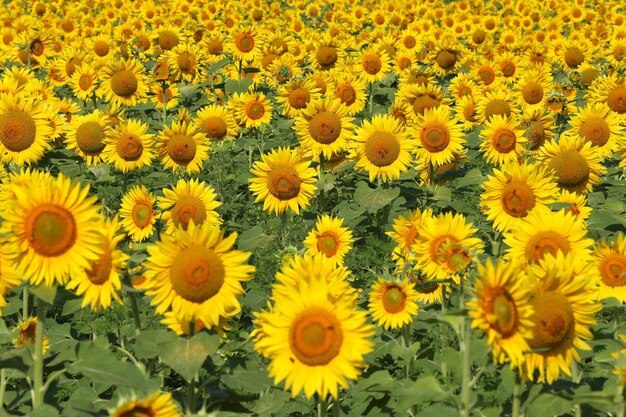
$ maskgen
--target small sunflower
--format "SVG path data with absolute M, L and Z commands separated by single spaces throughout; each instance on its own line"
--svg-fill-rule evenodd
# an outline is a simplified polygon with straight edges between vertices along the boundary
M 270 102 L 263 93 L 259 92 L 260 93 L 244 93 L 232 98 L 232 103 L 236 103 L 233 108 L 235 112 L 235 116 L 241 125 L 244 125 L 248 128 L 257 128 L 264 124 L 269 124 L 271 121 L 273 113 L 273 108 Z
M 557 177 L 557 182 L 560 188 L 570 191 L 585 194 L 592 191 L 592 186 L 601 182 L 601 176 L 608 170 L 601 162 L 602 158 L 601 153 L 596 152 L 591 142 L 586 142 L 583 138 L 570 136 L 562 136 L 558 142 L 554 141 L 546 142 L 543 147 L 539 149 L 539 158 L 541 162 L 554 171 Z
M 238 236 L 235 232 L 226 237 L 217 225 L 207 222 L 197 226 L 192 220 L 186 229 L 178 228 L 170 235 L 163 235 L 161 240 L 155 245 L 148 248 L 147 277 L 149 282 L 146 294 L 154 297 L 150 305 L 156 305 L 156 314 L 162 314 L 171 307 L 174 314 L 181 319 L 188 322 L 198 320 L 203 321 L 206 326 L 218 326 L 221 316 L 226 316 L 232 311 L 240 308 L 237 298 L 245 292 L 240 282 L 250 280 L 255 270 L 254 266 L 245 264 L 251 253 L 232 249 Z
M 52 128 L 46 123 L 46 114 L 36 100 L 25 98 L 21 95 L 0 94 L 0 160 L 4 163 L 14 162 L 18 165 L 30 164 L 38 161 L 51 146 L 48 137 L 52 132 Z
M 38 322 L 37 317 L 28 317 L 20 324 L 17 336 L 13 341 L 14 345 L 18 348 L 26 346 L 32 346 L 34 347 L 36 339 L 36 330 Z M 49 338 L 46 336 L 44 336 L 43 341 L 43 353 L 45 354 L 49 349 Z
M 128 256 L 116 247 L 124 238 L 124 234 L 118 234 L 118 222 L 116 218 L 104 222 L 101 232 L 101 245 L 104 251 L 97 260 L 91 262 L 89 268 L 85 269 L 82 274 L 74 275 L 66 285 L 66 289 L 75 290 L 76 294 L 83 297 L 82 307 L 91 306 L 92 310 L 98 311 L 102 308 L 109 308 L 113 298 L 121 305 L 122 301 L 116 292 L 121 291 L 121 272 L 125 270 Z
M 99 78 L 97 70 L 92 64 L 86 63 L 82 63 L 81 65 L 77 66 L 69 81 L 69 85 L 77 98 L 83 101 L 86 101 L 94 95 L 99 83 Z
M 488 121 L 493 117 L 497 115 L 507 118 L 514 116 L 520 111 L 518 109 L 513 103 L 509 93 L 508 94 L 508 89 L 498 89 L 493 92 L 486 92 L 484 96 L 478 101 L 476 109 L 478 115 L 478 119 L 482 124 Z
M 526 112 L 520 117 L 520 122 L 526 129 L 525 135 L 527 139 L 528 148 L 532 151 L 536 151 L 547 141 L 551 140 L 554 136 L 555 119 L 553 115 L 544 109 L 534 109 Z
M 140 242 L 151 237 L 154 232 L 154 225 L 156 221 L 156 214 L 154 210 L 155 198 L 144 185 L 138 185 L 133 187 L 123 196 L 119 212 L 121 219 L 121 225 L 133 242 Z
M 534 311 L 530 319 L 533 323 L 533 337 L 527 340 L 532 351 L 526 353 L 523 367 L 527 378 L 540 383 L 546 381 L 549 385 L 558 378 L 561 372 L 571 376 L 571 367 L 574 360 L 581 361 L 580 355 L 576 349 L 592 350 L 586 341 L 593 338 L 590 327 L 596 324 L 594 314 L 601 309 L 601 304 L 597 303 L 595 283 L 584 269 L 583 261 L 573 254 L 565 255 L 561 253 L 556 256 L 547 256 L 531 269 L 531 274 L 536 277 L 532 285 L 530 303 Z M 538 377 L 534 379 L 535 371 L 538 371 Z
M 476 298 L 468 303 L 469 314 L 472 319 L 472 327 L 486 334 L 487 342 L 491 347 L 494 363 L 504 363 L 508 357 L 513 367 L 519 366 L 523 361 L 525 353 L 530 350 L 527 341 L 532 335 L 533 322 L 530 320 L 533 313 L 529 300 L 526 275 L 523 267 L 498 259 L 497 263 L 492 263 L 490 259 L 484 264 L 478 263 L 478 277 L 476 283 Z
M 592 143 L 592 149 L 598 153 L 603 157 L 610 157 L 617 148 L 617 144 L 622 142 L 626 136 L 620 127 L 620 121 L 618 115 L 612 112 L 606 104 L 597 103 L 595 104 L 590 104 L 579 110 L 569 121 L 571 128 L 564 134 L 575 136 L 580 136 L 586 141 Z
M 517 226 L 508 232 L 504 232 L 504 242 L 509 248 L 506 252 L 509 259 L 534 264 L 539 262 L 547 254 L 555 256 L 559 252 L 566 254 L 571 253 L 578 259 L 588 259 L 590 255 L 590 248 L 593 243 L 592 239 L 586 237 L 586 226 L 582 219 L 578 219 L 571 213 L 563 211 L 552 212 L 549 208 L 539 207 L 527 215 Z
M 309 205 L 309 200 L 313 197 L 316 189 L 316 170 L 310 167 L 310 161 L 302 160 L 300 151 L 287 148 L 280 147 L 262 156 L 262 161 L 255 162 L 251 170 L 254 177 L 249 180 L 249 188 L 256 198 L 255 202 L 264 201 L 263 209 L 272 213 L 280 214 L 289 208 L 298 215 L 301 209 Z
M 101 255 L 102 251 L 100 244 L 99 225 L 101 221 L 95 196 L 88 197 L 89 187 L 83 187 L 61 174 L 56 178 L 38 175 L 34 173 L 26 173 L 23 178 L 27 181 L 24 185 L 10 187 L 16 199 L 3 213 L 4 221 L 0 232 L 7 234 L 6 244 L 17 249 L 12 255 L 15 268 L 21 275 L 30 280 L 32 285 L 38 285 L 43 282 L 48 288 L 57 283 L 64 284 L 70 275 L 79 274 Z
M 462 153 L 465 140 L 463 136 L 461 127 L 451 115 L 450 107 L 444 106 L 440 106 L 429 110 L 430 109 L 426 109 L 423 114 L 418 117 L 417 123 L 412 132 L 416 138 L 416 154 L 418 161 L 426 165 L 441 165 L 451 162 L 454 154 Z
M 198 130 L 205 135 L 205 137 L 212 141 L 222 141 L 225 137 L 236 138 L 239 128 L 232 114 L 227 108 L 216 105 L 208 105 L 200 109 L 196 115 L 194 122 L 195 125 Z
M 217 196 L 214 189 L 204 182 L 201 182 L 196 179 L 186 180 L 180 179 L 172 189 L 167 188 L 163 189 L 163 196 L 158 198 L 158 203 L 159 207 L 163 212 L 162 217 L 168 226 L 167 233 L 172 234 L 178 228 L 186 230 L 192 220 L 198 226 L 205 223 L 215 225 L 220 225 L 222 221 L 216 209 L 223 204 L 216 200 Z
M 457 120 L 461 121 L 463 125 L 463 130 L 467 132 L 471 130 L 478 125 L 477 106 L 477 99 L 473 96 L 466 95 L 457 100 L 456 100 L 454 108 L 456 115 Z
M 479 133 L 482 139 L 481 150 L 485 155 L 487 162 L 493 164 L 500 166 L 507 163 L 517 163 L 522 160 L 524 147 L 527 139 L 516 118 L 510 117 L 505 117 L 498 115 L 494 115 L 485 124 L 485 128 Z
M 107 103 L 119 104 L 127 106 L 131 106 L 145 102 L 148 89 L 145 78 L 145 70 L 141 62 L 134 59 L 129 59 L 121 61 L 111 60 L 107 66 L 103 68 L 101 74 L 102 81 L 100 94 Z
M 203 64 L 205 63 L 206 59 L 202 50 L 194 44 L 179 44 L 166 53 L 167 62 L 171 71 L 171 78 L 177 81 L 183 80 L 193 84 L 197 83 L 204 78 Z
M 462 62 L 465 49 L 463 45 L 455 38 L 451 36 L 446 36 L 437 41 L 434 49 L 430 55 L 433 70 L 439 75 L 446 75 L 457 71 Z
M 126 417 L 142 415 L 152 417 L 182 417 L 182 414 L 179 410 L 170 393 L 162 393 L 158 391 L 148 397 L 140 400 L 136 399 L 128 400 L 121 404 L 109 413 L 109 417 Z
M 388 54 L 382 50 L 371 45 L 360 52 L 357 59 L 356 72 L 359 77 L 368 83 L 371 83 L 380 81 L 391 71 L 391 60 Z
M 159 27 L 153 31 L 152 40 L 153 45 L 156 51 L 162 52 L 171 50 L 185 40 L 184 36 L 181 32 L 180 29 L 175 26 L 171 25 L 164 25 Z
M 304 241 L 304 245 L 311 254 L 321 253 L 338 266 L 344 265 L 344 257 L 350 250 L 353 242 L 352 233 L 348 228 L 342 227 L 344 219 L 327 215 L 318 216 L 315 228 L 307 236 Z
M 596 273 L 599 281 L 598 298 L 603 299 L 613 297 L 622 303 L 626 302 L 626 237 L 620 232 L 611 242 L 601 241 L 594 246 L 593 260 L 592 261 L 594 270 Z
M 293 118 L 302 114 L 310 102 L 317 100 L 320 96 L 319 89 L 315 83 L 309 79 L 298 78 L 287 82 L 281 86 L 278 90 L 276 98 L 277 102 L 281 105 L 283 114 L 290 118 Z
M 486 211 L 487 220 L 494 222 L 493 228 L 501 232 L 516 226 L 530 213 L 537 207 L 544 207 L 548 204 L 556 201 L 558 191 L 555 178 L 544 166 L 537 164 L 523 164 L 511 163 L 503 166 L 499 169 L 494 169 L 493 176 L 489 176 L 487 181 L 482 184 L 484 191 L 481 196 L 482 204 Z
M 87 166 L 92 166 L 102 161 L 102 153 L 105 148 L 105 140 L 111 133 L 111 129 L 108 123 L 108 117 L 98 109 L 92 113 L 87 115 L 74 117 L 68 127 L 66 134 L 66 145 L 68 149 L 73 150 L 86 160 Z
M 115 166 L 115 168 L 125 173 L 129 171 L 142 168 L 146 166 L 150 166 L 154 157 L 153 142 L 153 134 L 148 134 L 147 131 L 149 126 L 141 121 L 128 119 L 124 121 L 116 127 L 109 137 L 104 139 L 106 147 L 102 153 L 102 157 L 104 161 Z
M 313 158 L 317 159 L 320 155 L 329 160 L 333 155 L 347 149 L 349 140 L 354 129 L 353 118 L 348 115 L 348 109 L 341 103 L 340 99 L 328 97 L 323 99 L 314 100 L 302 111 L 301 115 L 295 118 L 295 122 L 294 129 L 300 139 L 301 146 L 306 149 L 311 151 Z
M 293 398 L 304 390 L 305 397 L 310 398 L 316 393 L 324 400 L 329 394 L 337 399 L 339 386 L 347 388 L 349 379 L 356 379 L 365 365 L 364 356 L 373 350 L 374 345 L 369 339 L 374 333 L 374 327 L 366 322 L 366 313 L 355 309 L 355 296 L 351 294 L 336 297 L 331 293 L 326 279 L 322 276 L 303 280 L 294 285 L 273 292 L 274 307 L 269 311 L 260 313 L 255 321 L 260 337 L 255 338 L 255 349 L 270 360 L 268 367 L 270 377 L 274 378 L 276 384 L 285 381 L 285 389 L 291 389 Z
M 379 177 L 385 182 L 399 178 L 400 174 L 407 171 L 412 161 L 412 153 L 414 146 L 405 127 L 393 116 L 385 115 L 375 115 L 370 121 L 364 120 L 362 126 L 355 130 L 352 158 L 358 159 L 354 169 L 364 169 L 368 172 L 370 181 Z
M 334 76 L 330 94 L 340 100 L 342 104 L 348 108 L 348 115 L 353 116 L 361 111 L 365 108 L 366 98 L 366 89 L 367 85 L 361 78 L 349 73 L 341 73 Z
M 432 209 L 426 209 L 422 212 L 418 208 L 409 212 L 405 215 L 401 215 L 393 221 L 393 231 L 387 232 L 387 234 L 397 244 L 391 256 L 396 262 L 399 268 L 403 268 L 404 264 L 412 261 L 416 259 L 421 227 L 426 219 L 432 216 Z
M 622 122 L 626 121 L 626 78 L 621 78 L 614 74 L 612 74 L 597 78 L 592 84 L 586 97 L 587 103 L 604 103 L 614 112 L 618 114 Z
M 311 52 L 312 56 L 310 60 L 314 70 L 318 70 L 327 71 L 333 69 L 336 65 L 342 61 L 344 56 L 343 47 L 338 39 L 327 36 L 317 42 L 316 42 Z
M 519 79 L 515 86 L 516 96 L 518 104 L 526 112 L 536 109 L 543 109 L 545 106 L 547 98 L 547 93 L 553 89 L 552 79 L 550 74 L 542 71 L 526 71 Z
M 241 24 L 235 28 L 230 30 L 230 38 L 226 46 L 228 51 L 233 54 L 235 59 L 245 61 L 251 61 L 255 59 L 260 52 L 261 42 L 261 38 L 254 26 Z
M 370 293 L 368 308 L 373 319 L 386 330 L 399 328 L 412 322 L 414 317 L 418 311 L 418 305 L 416 304 L 417 294 L 411 283 L 406 278 L 401 281 L 389 281 L 379 278 L 373 285 Z
M 156 140 L 156 150 L 165 169 L 171 169 L 175 171 L 179 169 L 183 170 L 188 173 L 195 173 L 199 172 L 204 162 L 208 157 L 209 146 L 203 134 L 199 132 L 186 121 L 173 121 L 170 126 L 165 126 Z

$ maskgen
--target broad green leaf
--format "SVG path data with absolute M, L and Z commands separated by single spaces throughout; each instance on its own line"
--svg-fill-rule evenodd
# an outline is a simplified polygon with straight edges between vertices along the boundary
M 52 407 L 52 406 L 47 404 L 43 404 L 41 405 L 30 412 L 28 414 L 29 417 L 56 417 L 60 416 L 60 415 L 56 408 Z
M 268 416 L 277 412 L 281 410 L 289 400 L 291 396 L 290 393 L 278 389 L 274 389 L 267 393 L 261 394 L 260 398 L 256 402 L 252 409 L 256 413 L 261 416 Z
M 250 370 L 242 368 L 236 368 L 231 375 L 222 375 L 222 382 L 227 386 L 232 389 L 250 393 L 258 393 L 267 389 L 267 387 L 272 385 L 272 380 L 267 375 L 267 371 L 263 369 Z
M 533 401 L 528 406 L 526 415 L 531 416 L 560 416 L 572 410 L 573 406 L 572 402 L 569 400 L 554 394 L 546 392 L 541 394 Z
M 237 246 L 239 250 L 249 251 L 260 248 L 265 248 L 271 243 L 274 238 L 271 236 L 266 234 L 262 226 L 261 225 L 257 225 L 243 231 L 239 236 L 237 242 Z
M 460 178 L 455 182 L 456 187 L 459 188 L 475 185 L 479 185 L 483 183 L 486 179 L 478 168 L 474 168 L 467 172 Z
M 358 182 L 354 196 L 355 202 L 365 209 L 370 213 L 375 213 L 382 208 L 392 203 L 400 194 L 400 188 L 389 188 L 385 189 L 381 187 L 373 189 L 369 187 L 367 183 L 363 182 Z
M 163 344 L 159 355 L 160 359 L 183 377 L 187 382 L 191 381 L 200 369 L 207 358 L 218 350 L 220 343 L 220 339 L 218 335 L 210 335 L 204 332 L 195 335 L 189 339 L 181 338 L 169 343 Z
M 54 302 L 57 291 L 57 286 L 48 287 L 43 284 L 35 287 L 31 287 L 30 292 L 37 297 L 49 304 L 53 304 Z
M 396 402 L 396 406 L 398 410 L 406 410 L 417 404 L 431 402 L 438 402 L 444 400 L 447 395 L 437 380 L 432 376 L 426 376 L 415 381 L 404 379 L 395 383 L 391 389 L 392 397 Z
M 162 346 L 176 341 L 178 337 L 175 333 L 166 329 L 159 329 L 155 330 L 147 330 L 142 332 L 136 336 L 135 355 L 138 359 L 147 359 L 155 357 L 159 355 Z

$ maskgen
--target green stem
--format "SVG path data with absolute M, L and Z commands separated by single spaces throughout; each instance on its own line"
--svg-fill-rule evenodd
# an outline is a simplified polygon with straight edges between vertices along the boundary
M 326 398 L 322 399 L 318 396 L 318 403 L 317 416 L 320 417 L 326 417 L 327 415 L 327 407 L 328 403 Z
M 324 188 L 323 177 L 325 169 L 325 161 L 324 157 L 321 153 L 319 156 L 320 159 L 318 169 L 319 167 L 318 177 L 322 183 L 321 184 L 319 197 L 320 201 L 319 205 L 320 207 L 320 213 L 323 213 L 325 208 L 325 193 Z
M 37 297 L 37 322 L 35 332 L 35 349 L 33 361 L 33 379 L 34 383 L 33 387 L 32 404 L 34 410 L 43 403 L 44 390 L 43 392 L 43 351 L 44 337 L 45 315 L 45 302 L 41 299 Z
M 165 81 L 162 81 L 163 107 L 162 112 L 163 124 L 165 125 L 167 118 L 167 86 Z
M 195 414 L 197 410 L 196 409 L 196 400 L 195 385 L 195 381 L 197 374 L 187 383 L 187 407 L 190 414 Z M 189 338 L 193 337 L 195 333 L 195 322 L 191 321 L 189 325 Z
M 470 402 L 471 386 L 470 382 L 472 361 L 471 356 L 471 348 L 472 336 L 469 318 L 466 318 L 463 334 L 463 338 L 460 344 L 462 355 L 462 388 L 461 397 L 462 407 L 461 416 L 466 417 L 470 417 Z
M 373 115 L 373 83 L 370 83 L 369 86 L 369 110 L 370 116 Z
M 132 292 L 129 292 L 131 303 L 132 312 L 134 321 L 135 329 L 135 334 L 138 335 L 141 333 L 141 322 L 139 312 L 138 304 L 137 300 L 136 293 Z
M 332 417 L 340 417 L 342 413 L 341 406 L 341 401 L 338 399 L 340 398 L 337 398 L 333 400 L 332 409 Z
M 521 378 L 518 371 L 516 371 L 515 376 L 515 380 L 513 389 L 512 408 L 512 417 L 520 417 L 521 401 L 521 394 L 522 386 L 521 388 L 522 383 Z
M 577 363 L 573 362 L 571 367 L 572 375 L 572 379 L 575 384 L 580 384 L 580 383 L 582 376 L 578 369 Z M 581 417 L 582 415 L 581 408 L 580 404 L 576 404 L 575 403 L 574 408 L 575 417 Z
M 22 319 L 24 322 L 29 316 L 29 288 L 26 284 L 23 288 L 23 300 Z
M 406 348 L 410 348 L 411 344 L 411 323 L 408 323 L 403 326 L 403 337 L 404 343 Z M 404 368 L 405 378 L 409 378 L 413 371 L 413 358 L 411 358 L 408 364 L 406 364 Z
M 1 370 L 0 368 L 0 409 L 1 411 L 4 407 L 4 396 L 6 389 L 7 381 L 6 372 L 6 368 L 2 368 Z

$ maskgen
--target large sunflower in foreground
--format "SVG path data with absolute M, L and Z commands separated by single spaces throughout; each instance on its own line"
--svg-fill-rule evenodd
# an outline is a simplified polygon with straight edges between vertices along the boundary
M 529 347 L 526 340 L 532 336 L 532 322 L 530 318 L 533 311 L 529 303 L 529 295 L 526 283 L 526 275 L 521 266 L 498 259 L 497 263 L 493 263 L 488 259 L 485 265 L 478 263 L 478 277 L 476 283 L 476 298 L 468 303 L 469 314 L 472 319 L 472 327 L 477 329 L 486 334 L 487 341 L 492 351 L 494 362 L 503 363 L 508 358 L 514 368 L 520 365 Z
M 100 87 L 100 94 L 107 103 L 118 104 L 128 106 L 132 106 L 145 101 L 148 88 L 145 79 L 145 69 L 141 63 L 135 59 L 123 60 L 116 60 L 112 59 L 106 67 L 102 69 L 100 76 L 103 81 Z
M 0 160 L 4 163 L 14 162 L 17 166 L 37 162 L 51 146 L 48 136 L 54 132 L 46 122 L 46 115 L 36 100 L 24 98 L 22 95 L 0 94 Z
M 92 309 L 97 311 L 101 308 L 108 308 L 113 298 L 119 303 L 123 303 L 117 293 L 121 288 L 121 274 L 126 268 L 127 255 L 116 247 L 124 238 L 124 234 L 118 234 L 118 222 L 116 218 L 104 222 L 101 232 L 101 245 L 103 252 L 97 260 L 91 262 L 90 267 L 84 270 L 82 274 L 73 274 L 66 287 L 71 290 L 75 290 L 76 294 L 83 297 L 82 308 L 90 305 Z
M 88 197 L 89 187 L 83 187 L 61 174 L 56 178 L 45 177 L 36 182 L 30 182 L 28 187 L 12 187 L 16 200 L 3 214 L 4 220 L 0 232 L 8 234 L 6 244 L 16 249 L 13 260 L 16 270 L 35 285 L 44 282 L 46 286 L 52 286 L 55 282 L 64 284 L 70 274 L 80 274 L 82 269 L 89 268 L 92 261 L 96 261 L 103 251 L 100 242 L 100 231 L 101 217 L 98 212 L 95 196 Z
M 171 393 L 161 393 L 157 391 L 149 397 L 140 400 L 136 399 L 130 400 L 119 406 L 109 414 L 109 417 L 132 417 L 136 416 L 157 417 L 182 417 L 182 415 L 173 399 Z
M 315 227 L 307 236 L 304 241 L 304 245 L 310 253 L 315 254 L 320 253 L 339 266 L 344 264 L 344 257 L 350 250 L 353 242 L 352 233 L 348 228 L 342 227 L 344 219 L 327 215 L 323 215 L 318 217 Z
M 555 172 L 557 179 L 557 183 L 560 188 L 573 192 L 585 194 L 592 191 L 592 186 L 601 182 L 601 177 L 608 169 L 601 163 L 602 157 L 602 153 L 593 148 L 591 142 L 586 142 L 582 137 L 566 136 L 562 136 L 558 142 L 554 141 L 548 141 L 539 150 L 539 160 Z
M 488 176 L 488 180 L 481 185 L 484 190 L 481 196 L 482 203 L 487 216 L 487 220 L 494 222 L 493 228 L 501 232 L 516 226 L 535 208 L 554 202 L 557 196 L 558 191 L 555 177 L 543 166 L 539 164 L 525 164 L 510 163 L 498 169 L 494 169 L 493 176 Z
M 170 308 L 182 320 L 189 321 L 201 320 L 207 326 L 217 326 L 221 316 L 227 316 L 232 310 L 240 308 L 237 297 L 245 293 L 240 281 L 251 280 L 255 267 L 246 263 L 251 253 L 232 249 L 237 237 L 237 233 L 231 233 L 227 238 L 217 225 L 206 223 L 197 226 L 191 221 L 186 231 L 178 227 L 172 235 L 163 235 L 161 240 L 155 245 L 148 248 L 149 255 L 146 267 L 148 282 L 147 294 L 154 297 L 150 304 L 156 307 L 156 314 L 162 314 Z
M 191 221 L 197 225 L 205 223 L 216 225 L 220 225 L 222 221 L 216 209 L 223 204 L 217 200 L 217 196 L 214 189 L 203 181 L 201 182 L 196 179 L 186 180 L 180 179 L 172 189 L 168 188 L 163 189 L 163 196 L 158 198 L 159 207 L 163 212 L 162 217 L 168 226 L 167 233 L 172 233 L 179 227 L 186 230 Z
M 593 337 L 589 328 L 597 323 L 593 315 L 601 309 L 601 304 L 596 302 L 597 295 L 594 280 L 585 272 L 583 261 L 572 254 L 567 255 L 559 254 L 555 257 L 549 255 L 531 269 L 531 274 L 535 276 L 531 289 L 530 303 L 534 311 L 530 319 L 533 323 L 533 337 L 527 340 L 532 351 L 526 353 L 523 367 L 528 380 L 535 380 L 535 371 L 538 371 L 537 383 L 546 381 L 549 385 L 558 378 L 560 373 L 571 375 L 571 367 L 574 360 L 581 361 L 577 349 L 588 350 L 592 348 L 585 342 Z
M 355 132 L 352 157 L 357 160 L 355 169 L 364 169 L 368 172 L 370 181 L 379 178 L 385 182 L 399 178 L 401 173 L 407 171 L 412 161 L 412 153 L 414 146 L 404 125 L 391 115 L 375 115 L 371 121 L 364 120 L 362 125 Z
M 289 208 L 298 215 L 300 209 L 309 205 L 309 201 L 314 195 L 316 188 L 316 170 L 310 167 L 310 161 L 302 160 L 299 150 L 280 147 L 262 156 L 262 161 L 255 162 L 251 170 L 254 177 L 250 178 L 250 190 L 256 197 L 255 202 L 264 201 L 263 209 L 271 213 L 281 214 Z
M 317 159 L 320 155 L 329 160 L 333 155 L 345 150 L 348 146 L 348 142 L 353 132 L 354 128 L 353 118 L 348 115 L 348 109 L 342 104 L 339 98 L 329 98 L 313 100 L 302 111 L 300 115 L 295 118 L 295 123 L 294 128 L 300 140 L 301 146 L 311 151 L 314 158 Z
M 623 303 L 626 302 L 626 237 L 620 232 L 612 242 L 600 241 L 594 248 L 593 261 L 594 269 L 600 285 L 598 291 L 598 298 L 603 299 L 613 297 Z
M 306 397 L 310 398 L 316 393 L 325 400 L 329 394 L 337 399 L 339 386 L 348 388 L 348 380 L 355 380 L 366 365 L 363 357 L 373 350 L 373 344 L 368 338 L 374 334 L 374 327 L 366 322 L 367 316 L 365 312 L 355 310 L 355 295 L 333 296 L 329 291 L 328 283 L 324 277 L 313 277 L 308 280 L 302 280 L 293 286 L 285 286 L 282 291 L 273 293 L 274 307 L 269 311 L 260 313 L 255 321 L 260 336 L 255 341 L 255 349 L 270 360 L 268 367 L 270 377 L 274 378 L 276 384 L 285 381 L 285 389 L 291 389 L 293 398 L 303 390 Z
M 154 134 L 147 134 L 148 125 L 139 120 L 132 120 L 128 119 L 117 126 L 112 134 L 104 139 L 106 147 L 102 153 L 102 157 L 106 162 L 115 166 L 115 168 L 125 173 L 132 170 L 139 169 L 150 165 L 154 156 L 153 143 L 152 139 Z
M 417 159 L 425 165 L 442 165 L 451 162 L 456 154 L 462 153 L 465 140 L 462 133 L 462 126 L 451 116 L 451 112 L 449 106 L 439 106 L 434 108 L 425 110 L 423 114 L 418 116 L 417 126 L 413 131 L 416 138 L 417 149 L 416 150 Z
M 406 278 L 401 281 L 389 281 L 379 278 L 373 285 L 370 293 L 368 308 L 374 320 L 386 330 L 398 328 L 413 321 L 413 316 L 417 315 L 418 309 L 416 302 L 418 297 L 413 285 Z
M 539 207 L 530 213 L 514 228 L 504 234 L 504 243 L 510 247 L 506 252 L 509 259 L 531 263 L 538 263 L 547 254 L 555 256 L 559 251 L 565 254 L 572 253 L 578 259 L 589 259 L 590 253 L 589 249 L 593 243 L 592 239 L 586 237 L 586 226 L 583 220 L 577 218 L 571 213 L 563 211 L 552 212 L 548 207 Z

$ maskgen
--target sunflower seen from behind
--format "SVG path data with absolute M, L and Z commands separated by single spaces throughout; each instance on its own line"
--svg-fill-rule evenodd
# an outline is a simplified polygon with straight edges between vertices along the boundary
M 37 317 L 31 317 L 24 318 L 23 322 L 18 325 L 17 337 L 12 341 L 16 348 L 27 347 L 34 350 L 35 346 L 36 338 L 36 331 L 38 323 Z M 49 339 L 46 335 L 43 338 L 43 353 L 45 354 L 49 349 Z
M 351 249 L 353 240 L 351 231 L 347 227 L 342 227 L 344 219 L 328 215 L 318 216 L 314 229 L 307 235 L 304 241 L 304 245 L 311 254 L 316 254 L 320 253 L 339 266 L 344 265 L 344 257 Z
M 370 120 L 364 120 L 362 125 L 356 129 L 353 141 L 351 157 L 356 160 L 355 169 L 365 169 L 372 183 L 377 177 L 386 182 L 399 178 L 402 172 L 406 172 L 411 164 L 414 145 L 410 139 L 410 135 L 403 124 L 391 115 L 376 115 Z
M 530 350 L 527 341 L 532 335 L 533 324 L 530 319 L 533 311 L 529 301 L 529 292 L 527 286 L 527 278 L 523 266 L 498 259 L 495 263 L 489 260 L 484 264 L 478 263 L 475 299 L 468 303 L 469 314 L 472 319 L 471 327 L 485 334 L 495 363 L 503 363 L 508 359 L 513 367 L 517 367 L 523 362 L 525 353 Z
M 595 315 L 602 307 L 597 301 L 596 284 L 589 274 L 585 261 L 577 257 L 572 253 L 565 255 L 559 252 L 556 256 L 548 255 L 539 264 L 532 267 L 530 273 L 533 280 L 529 287 L 531 292 L 530 303 L 534 312 L 530 318 L 533 323 L 533 337 L 527 340 L 532 351 L 526 352 L 523 368 L 526 377 L 530 380 L 551 384 L 562 374 L 571 375 L 572 362 L 581 360 L 578 350 L 592 350 L 587 341 L 593 338 L 590 327 L 596 324 Z
M 380 278 L 373 284 L 370 292 L 368 308 L 373 319 L 386 330 L 399 328 L 407 324 L 412 323 L 414 316 L 418 314 L 417 295 L 412 283 L 406 278 L 401 281 L 395 280 L 387 280 Z
M 279 215 L 289 209 L 298 215 L 301 208 L 307 207 L 310 203 L 310 199 L 314 197 L 314 193 L 317 188 L 316 171 L 310 165 L 310 161 L 303 159 L 298 149 L 280 147 L 262 155 L 262 161 L 256 161 L 250 171 L 254 177 L 249 179 L 249 188 L 255 197 L 255 202 L 263 201 L 263 210 Z
M 197 226 L 206 223 L 216 225 L 220 225 L 222 221 L 216 209 L 223 204 L 217 200 L 217 196 L 213 187 L 202 181 L 195 179 L 188 180 L 180 179 L 171 189 L 167 188 L 163 189 L 163 196 L 158 197 L 158 205 L 162 212 L 162 218 L 167 224 L 167 233 L 172 233 L 179 227 L 186 230 L 192 220 Z
M 146 294 L 152 296 L 151 305 L 156 306 L 156 314 L 162 314 L 170 308 L 177 317 L 188 322 L 199 320 L 203 321 L 207 327 L 219 325 L 220 318 L 241 307 L 237 298 L 245 292 L 240 282 L 252 279 L 255 267 L 246 263 L 251 253 L 233 249 L 237 238 L 237 232 L 225 237 L 225 233 L 216 225 L 208 223 L 197 225 L 191 220 L 186 230 L 179 227 L 171 234 L 162 236 L 162 239 L 148 249 L 149 257 L 146 265 L 147 285 Z
M 95 196 L 89 196 L 89 186 L 84 187 L 59 173 L 57 178 L 39 176 L 39 180 L 26 182 L 27 186 L 16 186 L 11 189 L 15 196 L 14 202 L 3 213 L 4 219 L 0 231 L 7 234 L 6 243 L 17 250 L 10 255 L 17 271 L 34 285 L 43 284 L 49 288 L 56 283 L 64 284 L 70 275 L 80 274 L 82 269 L 89 268 L 92 261 L 96 261 L 103 251 L 100 245 L 100 228 L 101 220 Z M 33 173 L 26 175 L 38 178 Z
M 83 296 L 82 307 L 90 306 L 92 310 L 98 311 L 102 308 L 110 308 L 113 299 L 121 305 L 122 301 L 118 294 L 121 289 L 121 275 L 126 269 L 128 256 L 116 247 L 124 238 L 124 234 L 118 233 L 119 225 L 117 218 L 104 221 L 101 230 L 100 245 L 103 250 L 98 259 L 90 263 L 90 267 L 83 270 L 83 274 L 73 274 L 65 288 L 72 290 L 78 295 Z
M 356 300 L 353 294 L 334 295 L 329 292 L 329 286 L 325 276 L 313 276 L 308 279 L 299 281 L 292 286 L 275 285 L 272 296 L 273 303 L 269 311 L 258 313 L 255 323 L 262 337 L 255 338 L 255 350 L 270 360 L 268 367 L 269 375 L 276 385 L 284 381 L 285 389 L 291 391 L 293 397 L 304 391 L 305 397 L 310 398 L 316 393 L 324 400 L 330 395 L 334 398 L 338 397 L 339 386 L 348 388 L 348 380 L 356 380 L 365 366 L 364 356 L 373 350 L 373 344 L 369 339 L 374 333 L 374 327 L 367 323 L 367 314 L 356 309 Z

